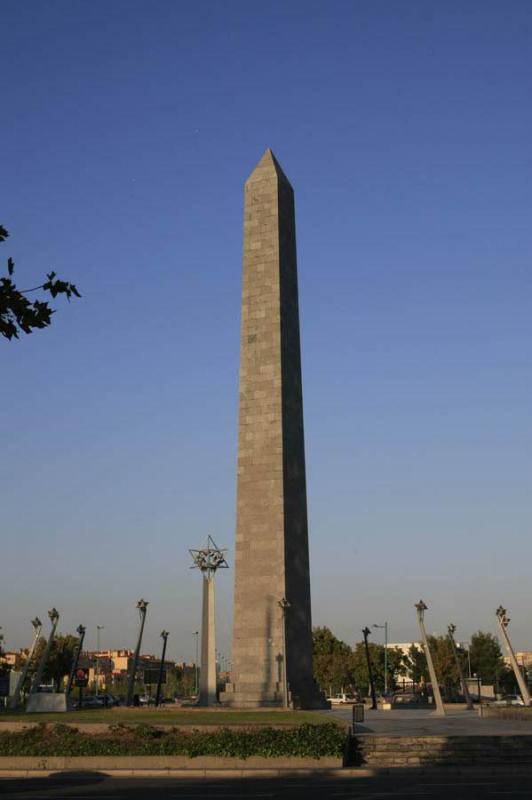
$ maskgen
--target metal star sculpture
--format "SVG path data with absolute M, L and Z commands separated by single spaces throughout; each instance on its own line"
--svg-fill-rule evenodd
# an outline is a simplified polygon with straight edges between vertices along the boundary
M 200 549 L 189 549 L 193 562 L 192 568 L 197 568 L 209 575 L 214 574 L 218 568 L 229 568 L 224 554 L 228 549 L 219 549 L 209 534 L 206 546 Z

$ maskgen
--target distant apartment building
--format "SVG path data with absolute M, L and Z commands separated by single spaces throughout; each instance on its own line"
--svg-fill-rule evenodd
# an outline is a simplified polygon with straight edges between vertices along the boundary
M 110 686 L 122 679 L 127 678 L 133 666 L 134 651 L 127 649 L 117 650 L 85 651 L 80 658 L 80 665 L 89 668 L 89 685 L 96 685 L 99 690 Z M 153 684 L 157 682 L 157 677 L 161 664 L 160 659 L 153 655 L 146 654 L 140 656 L 137 671 L 139 676 L 144 683 Z M 175 667 L 175 662 L 166 660 L 163 665 L 163 670 L 169 670 Z
M 400 650 L 403 656 L 408 656 L 411 648 L 414 646 L 419 649 L 422 649 L 422 644 L 418 641 L 413 642 L 400 642 L 396 643 L 392 642 L 388 642 L 387 646 L 389 650 L 395 649 Z M 412 684 L 413 680 L 411 671 L 409 669 L 405 668 L 404 674 L 396 676 L 396 682 L 399 688 L 405 689 Z
M 532 678 L 532 651 L 516 651 L 515 653 L 516 659 L 518 664 L 527 675 L 528 679 Z M 505 665 L 510 669 L 512 669 L 511 661 L 509 656 L 505 656 L 504 661 Z
M 10 669 L 18 669 L 23 664 L 26 659 L 28 654 L 28 650 L 22 650 L 18 651 L 6 651 L 0 658 L 0 663 Z

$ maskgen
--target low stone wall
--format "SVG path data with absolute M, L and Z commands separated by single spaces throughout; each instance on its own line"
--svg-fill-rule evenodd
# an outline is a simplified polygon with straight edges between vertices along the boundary
M 516 721 L 532 722 L 532 707 L 518 706 L 498 706 L 487 704 L 480 706 L 480 716 L 484 718 L 493 718 Z
M 356 765 L 374 768 L 400 767 L 404 768 L 430 766 L 448 767 L 532 765 L 532 735 L 502 736 L 479 735 L 475 736 L 427 736 L 423 737 L 377 736 L 356 736 L 350 760 Z
M 251 757 L 247 759 L 216 757 L 203 757 L 191 758 L 183 756 L 116 756 L 78 757 L 6 757 L 0 757 L 0 778 L 3 772 L 34 772 L 38 770 L 43 772 L 88 770 L 102 772 L 112 772 L 121 771 L 125 773 L 145 770 L 189 772 L 191 775 L 196 773 L 229 770 L 233 771 L 276 770 L 322 770 L 341 769 L 343 763 L 341 758 L 325 757 L 320 759 L 302 758 L 298 757 L 282 758 Z

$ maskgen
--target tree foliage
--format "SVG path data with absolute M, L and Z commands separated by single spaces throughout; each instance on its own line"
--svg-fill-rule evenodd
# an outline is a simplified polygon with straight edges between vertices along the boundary
M 65 295 L 70 302 L 71 296 L 82 297 L 75 285 L 57 278 L 56 273 L 52 271 L 46 275 L 46 281 L 36 287 L 26 290 L 19 290 L 15 284 L 13 278 L 15 265 L 13 260 L 10 256 L 7 260 L 7 277 L 0 277 L 0 334 L 9 340 L 19 337 L 20 332 L 28 334 L 32 333 L 33 329 L 41 329 L 50 325 L 52 314 L 56 312 L 50 307 L 48 302 L 36 299 L 31 301 L 25 296 L 31 292 L 41 290 L 50 294 L 53 299 L 60 295 Z M 0 225 L 0 242 L 4 242 L 9 235 L 6 229 Z
M 480 676 L 484 684 L 497 683 L 499 678 L 506 670 L 503 659 L 501 648 L 497 639 L 490 633 L 479 631 L 471 636 L 470 656 L 472 672 Z
M 444 686 L 446 692 L 450 693 L 453 689 L 460 690 L 460 678 L 458 669 L 452 649 L 451 641 L 448 636 L 429 636 L 428 640 L 434 666 L 439 684 Z M 460 664 L 463 672 L 465 672 L 467 657 L 463 651 L 457 649 L 457 656 L 460 660 Z
M 348 690 L 353 687 L 355 682 L 352 659 L 352 650 L 346 643 L 340 640 L 326 627 L 318 627 L 313 630 L 313 664 L 314 676 L 325 692 L 339 692 L 342 688 Z
M 56 689 L 60 687 L 61 683 L 65 677 L 69 675 L 74 658 L 75 653 L 79 640 L 77 636 L 68 634 L 66 635 L 57 635 L 54 639 L 43 676 L 43 682 L 53 682 Z M 31 667 L 32 673 L 36 670 L 44 652 L 46 645 L 46 639 L 41 637 L 37 643 L 34 653 Z
M 375 687 L 380 692 L 384 691 L 385 681 L 385 647 L 381 644 L 369 642 L 368 647 Z M 400 649 L 388 647 L 387 660 L 388 690 L 393 691 L 399 681 L 406 673 L 406 667 L 403 653 Z M 355 681 L 358 688 L 364 692 L 369 691 L 369 676 L 365 646 L 364 642 L 358 642 L 355 647 L 353 655 Z
M 357 643 L 354 650 L 347 644 L 339 639 L 325 626 L 313 630 L 313 652 L 314 676 L 324 690 L 333 692 L 357 690 L 365 694 L 368 690 L 369 679 L 364 643 Z M 376 688 L 379 692 L 384 690 L 385 655 L 384 648 L 381 644 L 369 643 L 369 651 Z M 388 648 L 388 688 L 393 689 L 396 683 L 406 672 L 403 653 L 398 649 Z
M 314 676 L 324 690 L 333 692 L 357 690 L 363 693 L 369 692 L 369 679 L 364 642 L 357 643 L 353 649 L 346 643 L 336 638 L 328 628 L 322 627 L 313 630 Z M 479 675 L 485 685 L 494 684 L 499 690 L 514 691 L 514 682 L 511 671 L 504 665 L 499 641 L 491 634 L 479 631 L 471 638 L 470 657 L 472 673 Z M 399 649 L 388 648 L 388 687 L 392 692 L 400 683 L 402 678 L 406 678 L 419 687 L 431 683 L 425 654 L 422 647 L 413 643 L 406 655 Z M 448 636 L 429 636 L 428 641 L 439 685 L 444 689 L 446 697 L 461 692 L 459 672 Z M 377 691 L 384 691 L 384 646 L 369 641 L 369 651 L 373 674 Z M 466 650 L 457 646 L 457 655 L 464 675 L 468 675 L 468 658 Z

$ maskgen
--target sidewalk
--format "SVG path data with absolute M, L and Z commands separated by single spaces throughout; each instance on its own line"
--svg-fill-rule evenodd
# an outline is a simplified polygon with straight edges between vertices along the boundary
M 433 711 L 424 709 L 395 709 L 388 711 L 374 710 L 366 710 L 364 723 L 355 723 L 355 735 L 418 736 L 447 736 L 480 735 L 499 736 L 532 735 L 532 721 L 521 721 L 497 719 L 485 719 L 480 717 L 477 708 L 472 712 L 463 707 L 451 705 L 446 707 L 446 716 L 442 717 L 436 716 Z M 352 706 L 321 712 L 342 721 L 350 723 L 352 718 Z

